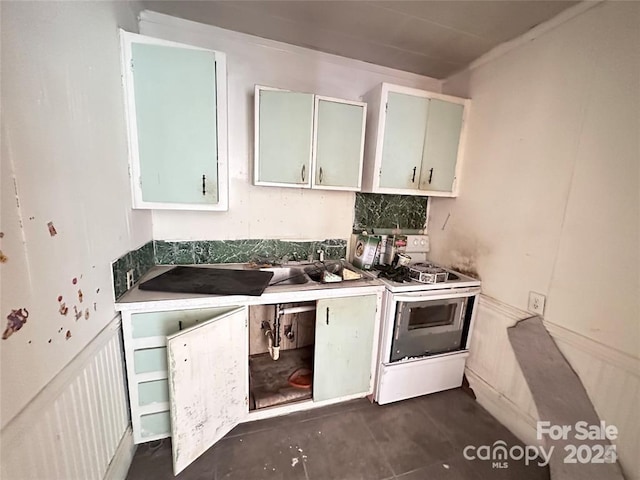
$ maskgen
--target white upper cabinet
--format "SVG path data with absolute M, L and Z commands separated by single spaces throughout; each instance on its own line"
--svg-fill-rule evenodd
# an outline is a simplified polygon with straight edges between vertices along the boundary
M 132 183 L 133 208 L 154 209 L 210 210 L 228 210 L 227 147 L 227 104 L 225 55 L 219 52 L 121 31 L 122 65 L 128 128 L 130 175 Z
M 464 132 L 464 119 L 469 106 L 469 100 L 420 90 L 383 83 L 365 96 L 370 108 L 363 179 L 363 191 L 379 193 L 440 196 L 457 196 L 458 193 Z
M 314 174 L 312 178 L 312 188 L 319 188 L 347 190 L 360 190 L 361 183 L 364 143 L 364 133 L 366 117 L 366 105 L 359 102 L 354 102 L 326 97 L 316 96 L 315 100 L 314 145 L 313 153 L 314 167 Z
M 255 158 L 254 185 L 360 191 L 361 183 L 366 113 L 366 104 L 352 101 L 256 86 L 255 93 Z
M 262 88 L 256 91 L 256 170 L 255 174 L 256 184 L 262 185 L 266 184 L 284 186 L 310 186 L 311 169 L 314 98 L 312 94 L 292 92 Z

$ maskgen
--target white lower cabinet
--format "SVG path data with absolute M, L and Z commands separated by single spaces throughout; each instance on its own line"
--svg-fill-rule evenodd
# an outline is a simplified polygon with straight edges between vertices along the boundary
M 138 444 L 171 436 L 175 475 L 179 473 L 238 424 L 247 420 L 262 418 L 365 396 L 372 393 L 380 315 L 381 293 L 320 299 L 293 297 L 284 298 L 282 303 L 157 311 L 121 311 L 134 443 Z M 290 384 L 289 371 L 296 370 L 301 361 L 308 364 L 313 380 L 311 389 L 301 392 Z M 275 361 L 270 354 L 265 330 L 274 329 L 278 310 L 278 326 L 280 349 Z M 264 378 L 280 378 L 271 385 L 260 378 L 260 374 L 269 371 Z
M 167 346 L 168 372 L 174 474 L 178 474 L 245 418 L 248 412 L 247 308 L 242 307 L 168 337 Z

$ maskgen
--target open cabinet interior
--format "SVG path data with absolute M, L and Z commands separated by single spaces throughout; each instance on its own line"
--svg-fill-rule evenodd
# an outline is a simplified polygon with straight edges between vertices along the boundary
M 313 399 L 313 389 L 314 347 L 316 315 L 316 301 L 307 302 L 249 306 L 249 409 L 254 410 Z

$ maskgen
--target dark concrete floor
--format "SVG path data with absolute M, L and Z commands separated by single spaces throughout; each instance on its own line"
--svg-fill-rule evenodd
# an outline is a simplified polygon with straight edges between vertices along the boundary
M 507 468 L 493 469 L 490 461 L 466 460 L 463 455 L 465 445 L 490 446 L 497 440 L 504 440 L 509 448 L 522 443 L 461 389 L 457 389 L 383 406 L 370 403 L 365 399 L 261 421 L 242 424 L 237 427 L 177 477 L 173 477 L 170 440 L 139 445 L 128 475 L 128 480 L 160 480 L 176 478 L 180 480 L 218 480 L 222 479 L 245 480 L 273 479 L 282 480 L 383 480 L 387 479 L 410 480 L 471 480 L 494 479 L 549 480 L 549 469 L 510 460 Z

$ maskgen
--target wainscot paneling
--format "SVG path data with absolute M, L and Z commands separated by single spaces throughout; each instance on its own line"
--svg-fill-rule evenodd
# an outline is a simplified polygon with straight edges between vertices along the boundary
M 8 479 L 41 479 L 50 478 L 82 480 L 112 478 L 124 478 L 134 452 L 129 424 L 128 407 L 126 398 L 120 328 L 120 321 L 118 316 L 36 396 L 1 432 L 1 450 L 2 454 L 0 477 Z
M 528 444 L 536 444 L 536 425 L 538 414 L 529 389 L 517 362 L 507 335 L 507 328 L 533 315 L 482 294 L 479 306 L 468 358 L 466 374 L 480 404 L 524 442 Z M 640 414 L 637 407 L 640 403 L 640 359 L 631 356 L 557 325 L 545 321 L 545 326 L 562 352 L 581 379 L 600 418 L 608 424 L 615 425 L 619 431 L 618 439 L 613 442 L 617 447 L 618 456 L 626 478 L 633 480 L 640 480 L 640 465 L 637 461 L 637 453 L 640 449 Z

